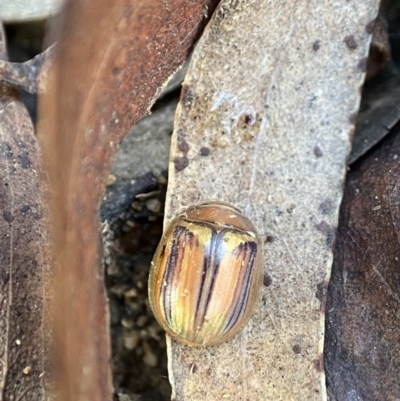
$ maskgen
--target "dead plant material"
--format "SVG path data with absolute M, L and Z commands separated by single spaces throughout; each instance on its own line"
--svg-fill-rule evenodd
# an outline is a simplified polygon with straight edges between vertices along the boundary
M 51 282 L 49 273 L 48 218 L 45 193 L 45 180 L 42 170 L 40 153 L 31 119 L 16 90 L 8 85 L 1 82 L 0 90 L 0 230 L 0 400 L 50 400 L 51 396 L 48 391 L 51 380 L 49 357 L 51 331 L 49 318 L 49 287 Z M 0 58 L 5 59 L 6 55 L 3 31 L 0 25 Z
M 265 286 L 258 307 L 249 323 L 240 334 L 227 343 L 204 349 L 194 349 L 169 340 L 169 371 L 174 399 L 195 401 L 212 400 L 326 400 L 323 354 L 325 304 L 346 166 L 365 70 L 359 68 L 360 61 L 367 57 L 371 38 L 366 26 L 377 16 L 379 1 L 343 3 L 337 8 L 331 1 L 285 2 L 226 0 L 220 4 L 194 51 L 184 83 L 173 134 L 166 208 L 166 223 L 188 206 L 211 201 L 223 201 L 238 206 L 265 237 Z
M 400 333 L 398 329 L 400 325 L 400 243 L 400 126 L 396 127 L 380 145 L 355 165 L 348 175 L 340 217 L 340 228 L 338 233 L 327 305 L 325 361 L 328 391 L 331 401 L 340 401 L 346 399 L 361 399 L 367 401 L 396 399 L 400 393 L 399 371 L 400 363 Z
M 40 123 L 39 132 L 49 173 L 53 198 L 52 207 L 55 230 L 54 248 L 56 272 L 56 337 L 59 386 L 62 400 L 86 401 L 111 399 L 110 351 L 108 329 L 108 309 L 105 294 L 101 262 L 98 216 L 99 203 L 104 191 L 112 158 L 122 139 L 132 125 L 147 113 L 165 83 L 175 70 L 184 62 L 216 4 L 216 0 L 174 0 L 166 2 L 144 0 L 136 1 L 80 1 L 68 2 L 59 43 L 58 54 L 49 86 L 49 92 L 40 99 Z

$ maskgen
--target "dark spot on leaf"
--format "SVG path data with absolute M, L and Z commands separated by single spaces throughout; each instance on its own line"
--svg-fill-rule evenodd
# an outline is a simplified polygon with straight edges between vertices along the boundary
M 0 158 L 3 159 L 10 159 L 12 156 L 12 150 L 9 144 L 5 142 L 1 142 L 3 143 L 0 143 Z
M 336 235 L 336 231 L 337 230 L 333 229 L 327 233 L 326 240 L 326 244 L 329 248 L 333 248 L 334 243 L 335 241 Z
M 319 231 L 325 234 L 326 234 L 326 244 L 328 247 L 332 247 L 334 242 L 336 231 L 335 229 L 332 229 L 326 221 L 321 221 L 316 227 L 318 230 Z
M 325 215 L 329 214 L 332 210 L 333 206 L 331 200 L 328 199 L 324 201 L 319 205 L 319 210 Z
M 42 213 L 41 209 L 37 204 L 33 204 L 28 210 L 29 210 L 30 214 L 31 217 L 38 220 L 42 218 Z
M 355 50 L 357 47 L 357 43 L 353 35 L 349 35 L 344 38 L 344 41 L 347 47 L 351 50 Z
M 27 204 L 25 205 L 23 205 L 20 209 L 21 213 L 25 214 L 26 213 L 30 210 L 30 206 Z
M 313 44 L 312 48 L 313 48 L 314 51 L 318 51 L 320 48 L 321 42 L 320 40 L 316 40 Z
M 302 349 L 300 345 L 299 344 L 295 344 L 292 349 L 294 350 L 292 351 L 296 354 L 301 354 Z
M 320 305 L 320 312 L 323 314 L 325 314 L 326 310 L 326 306 L 328 289 L 328 282 L 325 282 L 325 281 L 318 284 L 317 285 L 317 291 L 315 295 L 316 295 L 317 299 L 321 302 Z
M 31 163 L 28 156 L 28 152 L 27 151 L 23 151 L 21 155 L 18 156 L 19 162 L 19 163 L 23 169 L 26 169 L 30 167 L 31 165 Z
M 200 155 L 203 156 L 209 156 L 211 152 L 211 150 L 207 147 L 202 147 L 200 150 Z
M 314 155 L 318 158 L 322 157 L 323 156 L 323 152 L 321 148 L 317 145 L 314 148 Z
M 324 372 L 324 358 L 322 353 L 318 358 L 314 360 L 314 365 L 317 371 L 320 372 Z
M 327 282 L 324 281 L 318 284 L 317 285 L 317 289 L 316 296 L 319 301 L 322 302 L 326 299 L 327 291 L 327 286 L 328 286 Z
M 9 211 L 3 211 L 3 216 L 4 220 L 8 222 L 9 223 L 11 223 L 14 219 L 14 218 L 11 212 Z
M 356 123 L 357 117 L 358 114 L 356 113 L 352 113 L 349 117 L 349 121 L 352 125 Z
M 189 159 L 185 156 L 181 157 L 175 157 L 174 159 L 175 171 L 178 172 L 179 172 L 185 169 L 189 164 Z
M 272 285 L 272 277 L 270 275 L 266 274 L 264 274 L 263 281 L 264 286 L 268 287 Z
M 181 92 L 181 102 L 185 108 L 186 108 L 190 109 L 192 106 L 195 100 L 195 93 L 192 88 L 191 88 L 187 85 L 183 85 Z
M 2 285 L 6 285 L 9 281 L 9 273 L 5 271 L 1 270 L 0 273 L 0 284 Z
M 265 241 L 265 243 L 273 243 L 275 241 L 275 237 L 271 235 L 267 235 Z
M 185 142 L 187 141 L 183 139 L 179 142 L 178 146 L 178 150 L 185 154 L 189 151 L 189 146 L 187 142 Z
M 177 131 L 177 141 L 178 143 L 185 140 L 185 134 L 183 129 L 179 128 Z
M 246 114 L 245 117 L 245 123 L 248 125 L 253 125 L 256 120 L 256 116 L 253 114 Z
M 292 213 L 296 206 L 293 202 L 287 209 L 287 211 L 288 213 Z
M 372 34 L 376 23 L 376 19 L 374 19 L 370 21 L 366 26 L 366 31 L 368 34 Z
M 359 61 L 358 66 L 358 67 L 362 72 L 366 72 L 367 71 L 367 67 L 368 59 L 366 56 L 365 58 L 363 58 Z
M 119 74 L 121 72 L 121 68 L 119 67 L 115 67 L 112 69 L 112 73 L 114 76 Z

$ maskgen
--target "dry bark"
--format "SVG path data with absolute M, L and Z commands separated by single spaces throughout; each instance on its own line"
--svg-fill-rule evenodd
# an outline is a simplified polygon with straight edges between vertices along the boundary
M 24 90 L 31 93 L 45 92 L 47 89 L 48 75 L 54 63 L 55 51 L 55 45 L 53 45 L 32 59 L 27 61 L 24 63 L 15 63 L 4 60 L 0 60 L 0 81 Z
M 336 229 L 348 154 L 363 82 L 373 22 L 377 14 L 379 2 L 373 1 L 339 4 L 329 1 L 312 1 L 306 3 L 228 0 L 221 3 L 195 49 L 184 84 L 173 135 L 166 212 L 166 223 L 188 205 L 215 200 L 224 201 L 239 207 L 254 223 L 266 240 L 265 253 L 265 287 L 257 309 L 247 327 L 230 342 L 214 347 L 195 349 L 181 345 L 169 339 L 170 379 L 173 389 L 173 399 L 179 401 L 228 400 L 326 400 L 323 354 L 326 291 L 332 260 L 332 248 Z
M 131 126 L 147 113 L 166 81 L 185 60 L 217 2 L 216 0 L 173 0 L 166 2 L 143 0 L 133 2 L 128 0 L 116 2 L 111 0 L 68 2 L 49 92 L 40 99 L 40 134 L 49 172 L 53 197 L 52 207 L 55 230 L 54 248 L 56 271 L 56 333 L 58 382 L 62 400 L 111 400 L 111 384 L 107 305 L 104 288 L 99 236 L 98 211 L 112 158 L 121 140 Z
M 327 313 L 325 359 L 328 390 L 331 401 L 354 400 L 372 401 L 379 400 L 397 400 L 400 396 L 400 384 L 399 380 L 400 362 L 400 273 L 399 265 L 400 249 L 400 128 L 398 125 L 392 132 L 376 149 L 354 166 L 354 170 L 349 173 L 341 209 L 340 222 L 327 304 Z
M 364 109 L 357 115 L 357 124 L 351 151 L 348 162 L 351 165 L 382 140 L 400 120 L 400 76 L 395 76 L 382 84 L 368 95 L 363 97 Z
M 2 83 L 0 87 L 0 202 L 1 206 L 0 233 L 0 400 L 9 401 L 14 400 L 25 401 L 50 399 L 47 386 L 51 380 L 49 369 L 50 330 L 48 316 L 50 275 L 49 270 L 48 224 L 44 180 L 41 165 L 41 157 L 31 120 L 16 90 Z M 4 37 L 0 26 L 0 58 L 6 58 Z

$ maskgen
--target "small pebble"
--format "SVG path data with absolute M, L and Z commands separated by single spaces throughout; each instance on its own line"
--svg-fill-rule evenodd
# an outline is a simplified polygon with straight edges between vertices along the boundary
M 141 310 L 142 306 L 136 302 L 128 302 L 130 303 L 126 303 L 128 304 L 126 305 L 129 310 L 134 313 L 139 312 Z
M 134 228 L 135 226 L 135 222 L 131 220 L 128 220 L 124 223 L 131 228 Z
M 115 175 L 111 174 L 108 175 L 108 176 L 106 185 L 108 186 L 113 185 L 116 181 L 117 179 Z
M 148 348 L 150 347 L 143 347 L 145 353 L 143 357 L 143 362 L 147 365 L 151 367 L 156 367 L 158 362 L 157 356 Z
M 121 393 L 118 393 L 118 401 L 133 401 L 131 397 L 129 395 Z
M 122 231 L 126 233 L 131 231 L 132 230 L 131 227 L 130 227 L 126 224 L 124 224 L 121 228 Z
M 126 333 L 124 337 L 124 347 L 130 350 L 132 350 L 136 348 L 140 340 L 139 333 L 135 331 L 131 331 L 133 332 Z
M 161 207 L 161 203 L 158 199 L 154 198 L 147 200 L 146 203 L 147 209 L 152 212 L 157 213 L 160 211 Z
M 147 316 L 143 315 L 142 315 L 137 318 L 136 323 L 137 327 L 141 328 L 145 326 L 147 322 Z
M 158 184 L 164 186 L 166 186 L 168 182 L 167 178 L 163 176 L 160 176 L 158 179 Z
M 120 272 L 119 268 L 118 267 L 115 263 L 110 263 L 112 264 L 108 264 L 106 269 L 107 273 L 107 275 L 111 276 L 115 276 L 119 274 Z
M 30 366 L 26 366 L 23 370 L 23 374 L 26 375 L 30 374 L 32 370 L 32 367 Z
M 162 331 L 162 330 L 158 324 L 156 325 L 152 325 L 148 327 L 147 328 L 148 335 L 152 338 L 157 340 L 158 342 L 160 339 L 160 334 Z
M 135 201 L 131 203 L 131 208 L 136 211 L 140 211 L 142 210 L 142 206 L 144 206 L 139 202 Z
M 123 318 L 122 320 L 121 318 L 121 324 L 124 328 L 129 330 L 133 329 L 134 325 L 134 323 L 132 319 Z
M 116 285 L 111 288 L 111 292 L 113 293 L 119 297 L 123 297 L 124 295 L 128 290 L 128 285 L 126 284 L 119 284 L 121 285 Z
M 136 298 L 138 296 L 138 292 L 137 289 L 133 288 L 129 289 L 129 290 L 125 292 L 124 297 L 127 298 Z

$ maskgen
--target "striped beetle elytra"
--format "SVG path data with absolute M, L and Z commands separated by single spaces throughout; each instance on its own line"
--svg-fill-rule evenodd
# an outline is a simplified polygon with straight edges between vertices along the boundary
M 167 228 L 154 255 L 150 272 L 149 285 L 149 295 L 150 305 L 158 322 L 171 337 L 189 346 L 206 346 L 218 344 L 232 337 L 240 330 L 250 317 L 253 307 L 257 300 L 262 281 L 263 265 L 262 242 L 253 224 L 234 207 L 224 203 L 214 202 L 191 207 L 175 218 Z

